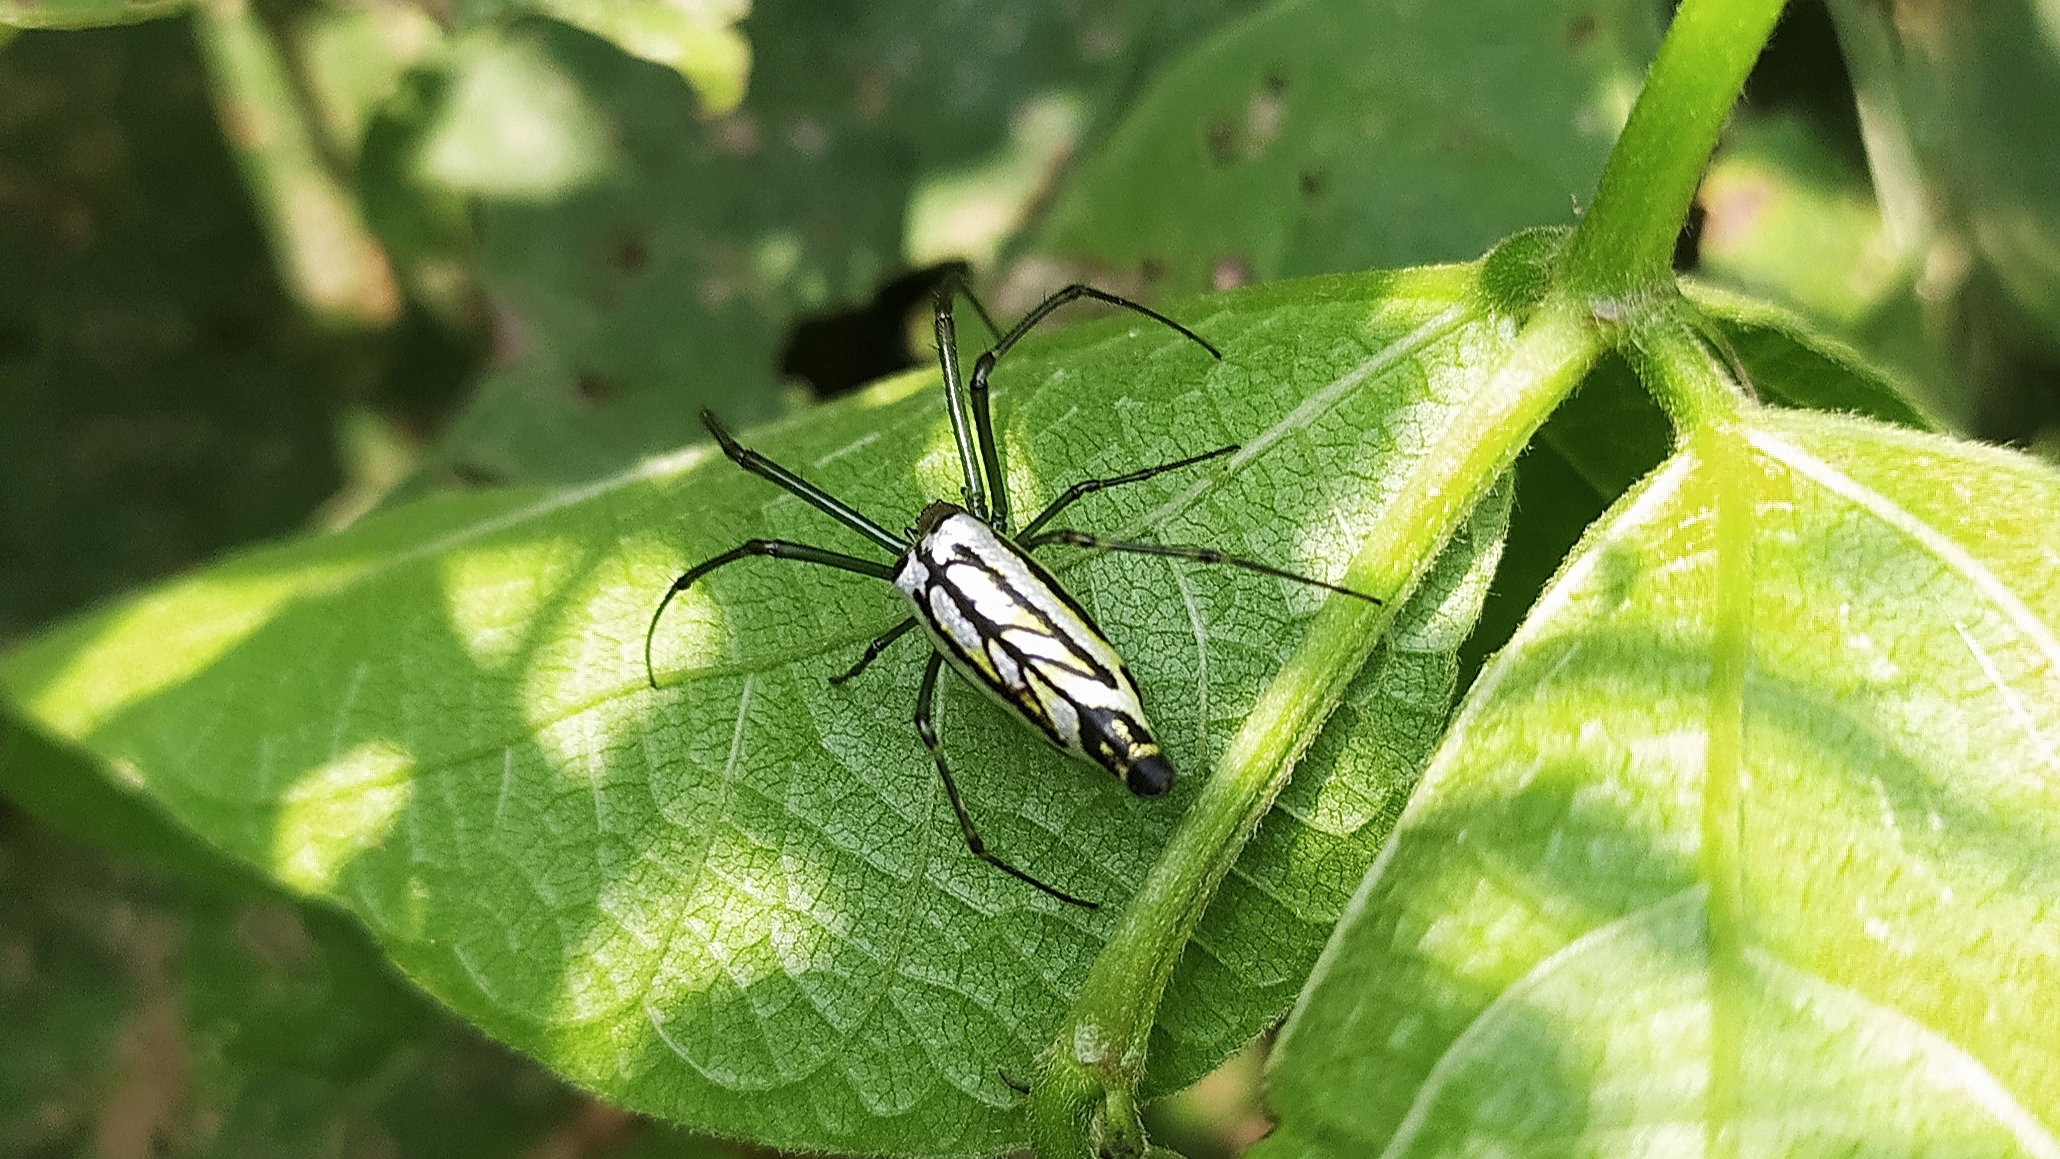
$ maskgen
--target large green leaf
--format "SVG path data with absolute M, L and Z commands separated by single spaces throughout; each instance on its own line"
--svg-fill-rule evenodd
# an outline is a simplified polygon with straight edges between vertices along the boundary
M 1038 255 L 1078 262 L 1129 285 L 1173 293 L 1292 275 L 1472 258 L 1515 229 L 1572 221 L 1580 199 L 1589 195 L 1658 37 L 1654 6 L 1642 0 L 1506 0 L 1493 4 L 1367 4 L 1343 0 L 1304 0 L 1269 7 L 1211 36 L 1162 75 L 1065 190 L 1035 240 Z
M 416 980 L 466 1017 L 624 1105 L 783 1145 L 922 1153 L 996 1152 L 1020 1140 L 1015 1097 L 997 1071 L 1022 1074 L 1205 770 L 1320 601 L 1311 590 L 1238 573 L 1117 556 L 1052 560 L 1130 659 L 1167 748 L 1189 777 L 1168 800 L 1139 801 L 1107 776 L 1061 759 L 953 678 L 939 698 L 943 742 L 989 843 L 1032 872 L 1105 903 L 1097 913 L 1060 905 L 968 856 L 908 720 L 921 645 L 907 644 L 844 689 L 824 682 L 902 612 L 891 590 L 848 575 L 763 560 L 724 572 L 675 603 L 658 636 L 659 693 L 644 687 L 641 640 L 658 595 L 681 568 L 757 533 L 864 548 L 804 505 L 698 448 L 578 491 L 448 495 L 365 521 L 347 532 L 249 555 L 53 633 L 4 668 L 9 700 L 40 727 L 87 749 L 213 843 L 290 886 L 351 908 Z M 1169 541 L 1204 541 L 1320 575 L 1331 574 L 1513 329 L 1482 306 L 1466 268 L 1290 283 L 1193 305 L 1181 313 L 1226 350 L 1221 362 L 1153 325 L 1123 319 L 1026 345 L 997 375 L 997 413 L 1019 507 L 1033 507 L 1072 481 L 1240 441 L 1228 465 L 1092 497 L 1077 510 L 1080 525 Z M 1280 1015 L 1443 725 L 1460 642 L 1486 585 L 1504 508 L 1491 504 L 1414 599 L 1218 899 L 1175 985 L 1153 1062 L 1156 1089 L 1192 1080 Z M 894 527 L 958 484 L 934 377 L 917 374 L 750 439 Z
M 2060 1154 L 2060 937 L 2056 843 L 2060 843 L 2060 474 L 2022 456 L 1847 418 L 1767 411 L 1695 438 L 1596 527 L 1510 646 L 1488 666 L 1315 974 L 1275 1057 L 1271 1088 L 1282 1126 L 1260 1155 L 1568 1154 L 1725 1147 L 1738 1154 Z

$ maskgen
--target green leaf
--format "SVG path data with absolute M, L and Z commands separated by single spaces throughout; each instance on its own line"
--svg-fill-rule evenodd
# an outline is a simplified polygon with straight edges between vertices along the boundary
M 1764 398 L 1790 407 L 1852 413 L 1911 429 L 1937 431 L 1943 428 L 1917 400 L 1921 393 L 1892 370 L 1880 366 L 1852 346 L 1784 307 L 1688 280 L 1682 288 L 1703 319 L 1711 323 L 1727 347 L 1725 353 L 1738 359 L 1756 393 Z
M 0 0 L 0 26 L 18 29 L 77 29 L 144 22 L 185 11 L 193 6 L 194 0 Z
M 1585 531 L 1624 492 L 1665 458 L 1674 438 L 1664 414 L 1622 358 L 1606 357 L 1540 430 L 1518 465 L 1514 503 L 1521 516 L 1512 521 L 1501 565 L 1478 626 L 1463 648 L 1462 685 L 1469 684 L 1483 661 L 1506 643 Z M 1937 429 L 1900 380 L 1791 311 L 1691 280 L 1682 287 L 1701 319 L 1720 337 L 1762 399 L 1789 407 L 1853 413 L 1921 430 Z
M 2019 455 L 1848 418 L 1763 410 L 1699 435 L 1599 523 L 1510 646 L 1487 667 L 1319 966 L 1274 1056 L 1270 1090 L 1282 1126 L 1257 1155 L 1608 1152 L 1634 1139 L 1755 1154 L 2053 1154 L 2060 1109 L 2060 946 L 2054 935 L 2060 720 L 2060 473 Z
M 494 27 L 476 32 L 452 47 L 450 92 L 418 147 L 416 159 L 422 177 L 446 189 L 495 201 L 553 202 L 601 180 L 619 163 L 604 115 L 533 34 Z
M 1304 0 L 1270 7 L 1212 36 L 1159 78 L 1061 196 L 1036 241 L 1038 255 L 1081 262 L 1117 281 L 1175 294 L 1290 275 L 1472 258 L 1515 229 L 1569 221 L 1592 189 L 1659 36 L 1652 6 L 1639 0 L 1508 0 L 1490 5 L 1366 5 L 1343 0 Z
M 1021 1140 L 1017 1098 L 997 1073 L 1023 1074 L 1205 770 L 1321 601 L 1307 589 L 1241 573 L 1114 555 L 1051 561 L 1125 652 L 1184 781 L 1167 800 L 1140 801 L 1107 776 L 1059 757 L 954 678 L 940 692 L 940 734 L 987 841 L 1021 866 L 1105 904 L 1095 913 L 1060 905 L 969 857 L 908 719 L 922 648 L 908 643 L 844 689 L 825 682 L 903 612 L 889 588 L 835 572 L 761 560 L 724 571 L 675 603 L 657 635 L 661 692 L 645 689 L 641 652 L 647 617 L 678 571 L 756 534 L 863 550 L 852 535 L 702 447 L 575 491 L 447 495 L 364 521 L 346 532 L 251 554 L 50 634 L 5 665 L 8 699 L 38 725 L 90 751 L 212 843 L 285 884 L 350 908 L 412 977 L 463 1016 L 620 1104 L 783 1146 L 928 1154 L 997 1152 Z M 1030 509 L 1073 482 L 1240 441 L 1232 465 L 1096 495 L 1077 509 L 1080 526 L 1169 542 L 1205 542 L 1318 575 L 1335 574 L 1400 478 L 1514 330 L 1478 308 L 1470 269 L 1320 279 L 1197 303 L 1179 313 L 1226 350 L 1222 363 L 1148 323 L 1125 318 L 1025 344 L 997 373 L 997 416 L 1019 508 Z M 1221 894 L 1177 978 L 1153 1057 L 1156 1090 L 1192 1080 L 1278 1017 L 1440 730 L 1455 678 L 1455 654 L 1492 568 L 1501 508 L 1490 506 L 1426 583 L 1325 733 Z M 933 375 L 912 375 L 748 438 L 752 444 L 896 527 L 959 481 Z
M 672 68 L 697 89 L 704 113 L 713 115 L 731 112 L 744 97 L 750 62 L 749 42 L 733 27 L 749 9 L 748 0 L 528 0 L 533 9 L 608 40 L 628 54 Z

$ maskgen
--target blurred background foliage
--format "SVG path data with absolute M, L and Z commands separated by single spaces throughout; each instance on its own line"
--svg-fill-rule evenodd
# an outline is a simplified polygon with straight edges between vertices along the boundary
M 1667 14 L 1654 0 L 1486 0 L 1470 7 L 1247 0 L 431 0 L 418 4 L 151 0 L 0 0 L 0 648 L 68 612 L 259 539 L 327 527 L 430 490 L 587 480 L 698 437 L 702 405 L 742 424 L 768 418 L 927 357 L 923 310 L 941 263 L 964 260 L 1003 312 L 1077 277 L 1156 299 L 1285 276 L 1473 258 L 1513 229 L 1571 221 L 1592 184 Z M 611 1111 L 476 1035 L 411 991 L 347 919 L 283 898 L 133 804 L 66 800 L 94 779 L 48 772 L 71 757 L 16 729 L 0 745 L 0 1154 L 654 1155 L 728 1152 Z M 1788 305 L 1900 377 L 1946 427 L 2060 454 L 2060 49 L 2060 7 L 2048 0 L 1802 0 L 1792 5 L 1711 168 L 1676 256 L 1691 277 Z M 1612 497 L 1574 487 L 1553 455 L 1520 467 L 1517 506 L 1555 511 L 1511 557 L 1472 654 L 1498 646 L 1571 538 Z M 1156 1112 L 1163 1139 L 1193 1156 L 1232 1154 L 1264 1129 L 1255 1093 L 1261 1044 Z M 1657 427 L 1641 395 L 1595 387 L 1585 404 L 1629 409 L 1609 421 Z M 74 822 L 121 808 L 127 827 Z

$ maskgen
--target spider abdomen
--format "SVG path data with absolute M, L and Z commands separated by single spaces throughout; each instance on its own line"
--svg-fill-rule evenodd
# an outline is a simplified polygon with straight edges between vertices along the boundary
M 1154 737 L 1128 669 L 1093 619 L 1026 553 L 955 504 L 932 503 L 918 520 L 916 542 L 902 558 L 893 580 L 940 651 L 959 672 L 1061 750 L 1109 770 L 1138 796 L 1157 797 L 1170 788 L 1174 773 Z

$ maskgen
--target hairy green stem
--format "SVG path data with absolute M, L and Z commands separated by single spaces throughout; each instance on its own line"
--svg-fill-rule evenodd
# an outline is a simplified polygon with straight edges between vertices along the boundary
M 1594 202 L 1577 228 L 1563 271 L 1567 288 L 1588 298 L 1614 298 L 1671 286 L 1674 244 L 1717 137 L 1783 6 L 1783 0 L 1682 0 L 1624 130 L 1610 156 Z
M 1549 299 L 1519 337 L 1508 360 L 1461 409 L 1436 446 L 1420 460 L 1360 547 L 1345 575 L 1345 584 L 1387 599 L 1379 608 L 1349 597 L 1333 597 L 1319 611 L 1299 647 L 1267 686 L 1129 906 L 1042 1060 L 1031 1104 L 1031 1138 L 1039 1156 L 1139 1155 L 1145 1144 L 1131 1096 L 1143 1076 L 1147 1043 L 1166 982 L 1213 892 L 1288 779 L 1290 771 L 1385 632 L 1397 606 L 1412 590 L 1444 544 L 1604 347 L 1590 318 L 1565 298 Z

